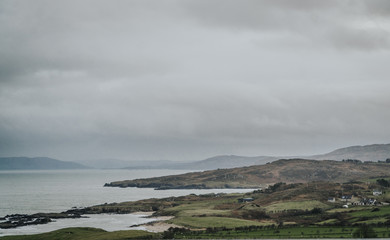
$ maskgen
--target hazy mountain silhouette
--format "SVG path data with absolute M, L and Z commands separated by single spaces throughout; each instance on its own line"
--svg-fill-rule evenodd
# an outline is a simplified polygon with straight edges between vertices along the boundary
M 190 162 L 177 162 L 164 160 L 154 161 L 128 161 L 113 159 L 93 160 L 86 162 L 80 162 L 86 165 L 96 168 L 115 168 L 138 169 L 177 169 L 200 170 L 211 170 L 221 168 L 229 168 L 242 167 L 254 165 L 260 165 L 280 159 L 301 158 L 319 160 L 333 160 L 340 161 L 344 159 L 358 159 L 364 161 L 376 161 L 380 160 L 383 161 L 390 157 L 390 144 L 372 144 L 374 145 L 358 146 L 352 146 L 335 150 L 329 153 L 310 156 L 257 156 L 253 157 L 230 155 L 222 155 L 213 157 L 198 161 Z
M 390 158 L 390 144 L 371 144 L 373 145 L 357 146 L 352 146 L 338 149 L 326 154 L 312 156 L 308 157 L 312 159 L 323 160 L 334 160 L 353 159 L 357 159 L 363 161 L 376 161 L 380 160 L 383 161 Z
M 43 170 L 66 169 L 84 169 L 88 167 L 78 163 L 58 160 L 50 158 L 44 157 L 37 157 L 33 158 L 23 157 L 5 157 L 0 159 L 0 170 Z

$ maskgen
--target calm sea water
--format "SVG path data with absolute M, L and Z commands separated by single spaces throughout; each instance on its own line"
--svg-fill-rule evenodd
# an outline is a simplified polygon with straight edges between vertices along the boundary
M 184 170 L 46 170 L 42 171 L 0 171 L 0 217 L 10 214 L 28 214 L 40 212 L 59 212 L 67 210 L 73 207 L 85 207 L 105 203 L 129 201 L 151 198 L 158 198 L 187 195 L 192 193 L 199 194 L 224 192 L 228 193 L 235 192 L 246 192 L 252 190 L 234 189 L 180 190 L 157 190 L 146 188 L 123 188 L 103 187 L 104 183 L 120 180 L 142 178 L 178 174 L 188 172 Z M 0 229 L 0 235 L 40 233 L 66 227 L 75 226 L 80 226 L 99 227 L 109 231 L 125 229 L 132 225 L 146 222 L 151 220 L 135 215 L 127 214 L 125 215 L 98 215 L 92 216 L 88 219 L 72 219 L 58 220 L 54 223 L 49 224 L 23 227 L 11 230 Z

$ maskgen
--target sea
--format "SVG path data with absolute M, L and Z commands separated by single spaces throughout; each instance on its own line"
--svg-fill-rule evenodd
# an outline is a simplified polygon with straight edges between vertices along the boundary
M 106 203 L 133 201 L 151 198 L 160 198 L 193 194 L 222 193 L 241 193 L 253 191 L 253 189 L 208 189 L 156 190 L 149 188 L 128 188 L 104 187 L 105 183 L 114 181 L 172 175 L 190 172 L 190 170 L 154 170 L 96 169 L 86 170 L 35 170 L 13 171 L 0 171 L 0 217 L 12 214 L 25 214 L 59 212 L 65 211 L 74 208 L 81 208 Z M 145 223 L 156 220 L 143 215 L 129 214 L 99 214 L 97 215 L 87 215 L 83 218 L 75 219 L 59 219 L 47 224 L 25 226 L 12 229 L 0 229 L 0 236 L 11 235 L 33 234 L 51 231 L 67 227 L 90 227 L 101 228 L 108 231 L 112 231 L 132 229 L 142 229 L 142 227 L 129 227 L 131 226 Z

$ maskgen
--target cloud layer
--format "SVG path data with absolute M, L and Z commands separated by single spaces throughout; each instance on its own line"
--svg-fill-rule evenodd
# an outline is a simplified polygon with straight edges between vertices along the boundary
M 0 5 L 0 153 L 4 156 L 49 156 L 69 160 L 98 158 L 195 160 L 219 154 L 264 155 L 286 155 L 320 153 L 348 145 L 390 142 L 389 82 L 390 42 L 390 4 L 386 1 L 310 1 L 306 0 L 240 1 L 113 1 L 3 1 Z

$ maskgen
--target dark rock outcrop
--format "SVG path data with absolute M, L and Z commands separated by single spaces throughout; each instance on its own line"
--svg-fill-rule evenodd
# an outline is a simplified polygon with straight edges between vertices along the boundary
M 6 229 L 7 228 L 14 228 L 22 226 L 30 225 L 45 224 L 52 222 L 52 219 L 73 218 L 80 218 L 81 214 L 76 213 L 72 212 L 68 213 L 69 212 L 65 212 L 61 213 L 38 213 L 29 215 L 27 214 L 16 214 L 8 215 L 1 219 L 4 222 L 0 222 L 0 228 Z

